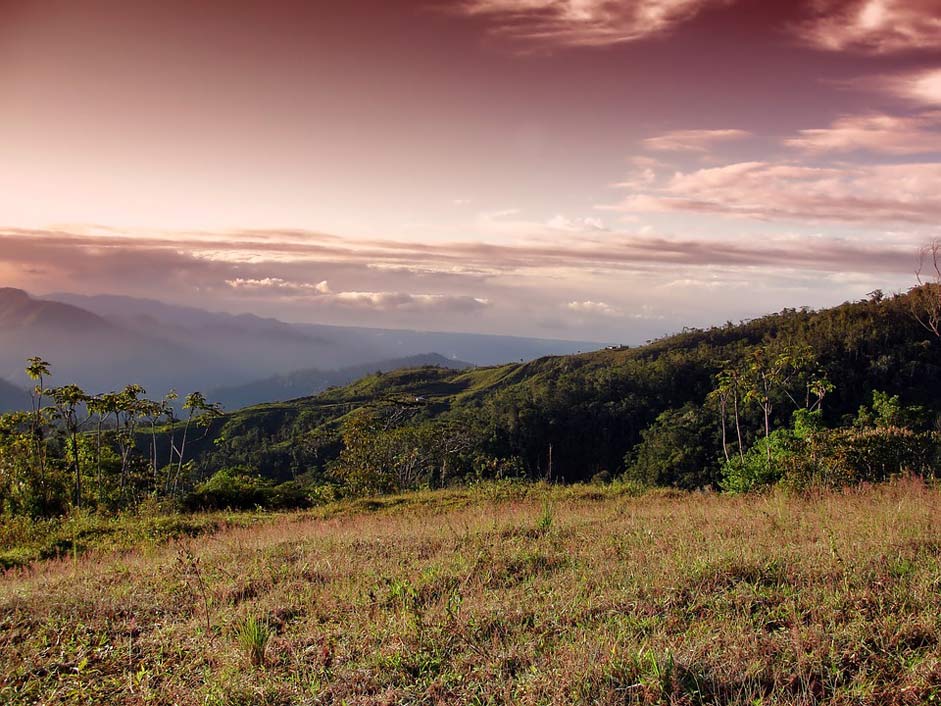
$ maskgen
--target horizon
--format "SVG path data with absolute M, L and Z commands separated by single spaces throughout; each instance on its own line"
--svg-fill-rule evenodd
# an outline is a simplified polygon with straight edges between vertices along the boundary
M 901 293 L 914 285 L 918 249 L 941 236 L 941 27 L 936 0 L 636 0 L 489 0 L 322 3 L 182 2 L 92 0 L 79 6 L 39 1 L 0 4 L 0 84 L 9 100 L 0 119 L 0 282 L 26 291 L 134 297 L 231 314 L 245 313 L 300 324 L 513 336 L 557 340 L 631 343 L 803 306 L 819 309 L 861 299 L 875 289 Z

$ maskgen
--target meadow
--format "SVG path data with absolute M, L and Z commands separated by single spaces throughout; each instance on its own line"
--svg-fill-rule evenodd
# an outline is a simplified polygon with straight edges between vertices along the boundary
M 499 483 L 338 503 L 302 513 L 189 520 L 158 534 L 132 529 L 146 520 L 129 516 L 113 521 L 114 535 L 128 538 L 112 549 L 108 540 L 8 571 L 0 579 L 0 702 L 7 704 L 807 704 L 925 704 L 941 699 L 941 492 L 921 480 L 905 479 L 851 490 L 801 494 L 732 495 L 654 490 L 642 494 L 634 485 L 556 486 Z

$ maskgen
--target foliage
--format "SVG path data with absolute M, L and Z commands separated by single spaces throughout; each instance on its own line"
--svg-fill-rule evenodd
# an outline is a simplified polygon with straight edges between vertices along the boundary
M 183 424 L 176 421 L 172 404 L 176 393 L 169 394 L 161 401 L 148 400 L 141 385 L 127 385 L 120 391 L 91 395 L 72 383 L 50 388 L 46 385 L 52 374 L 50 363 L 38 357 L 28 359 L 26 373 L 36 381 L 30 411 L 0 415 L 0 514 L 10 516 L 50 517 L 84 509 L 108 512 L 134 508 L 147 498 L 180 497 L 195 481 L 186 474 L 194 467 L 185 459 L 186 437 L 191 424 L 210 432 L 211 422 L 222 412 L 197 392 L 189 394 L 182 405 L 189 415 Z M 164 437 L 170 449 L 166 456 L 160 453 L 159 437 Z M 178 430 L 182 430 L 181 443 L 176 442 Z
M 395 488 L 434 487 L 475 479 L 508 476 L 569 482 L 586 481 L 600 471 L 653 478 L 652 482 L 693 487 L 717 482 L 717 459 L 742 458 L 758 439 L 788 425 L 795 409 L 820 409 L 824 427 L 852 425 L 861 406 L 870 404 L 873 390 L 883 390 L 909 407 L 922 407 L 919 419 L 902 424 L 921 431 L 941 412 L 941 346 L 912 316 L 913 293 L 878 297 L 819 311 L 790 309 L 746 322 L 684 332 L 637 347 L 462 371 L 427 368 L 387 372 L 308 398 L 240 410 L 223 417 L 205 439 L 191 442 L 195 473 L 205 478 L 220 468 L 243 465 L 280 482 L 308 472 L 325 482 L 350 478 L 349 492 L 384 492 Z M 659 415 L 679 410 L 693 419 L 673 433 Z M 666 447 L 672 434 L 687 447 L 672 467 Z M 385 408 L 404 410 L 390 426 Z M 449 449 L 428 448 L 428 437 Z
M 837 487 L 867 482 L 883 481 L 905 473 L 911 473 L 927 477 L 935 476 L 941 439 L 936 433 L 914 431 L 908 428 L 885 425 L 871 428 L 844 428 L 818 431 L 804 439 L 798 450 L 803 462 L 794 464 L 786 470 L 785 479 L 789 486 L 802 489 L 813 486 Z
M 699 406 L 688 404 L 680 408 L 661 413 L 651 426 L 641 432 L 641 442 L 625 459 L 626 470 L 625 477 L 648 485 L 671 486 L 688 489 L 704 487 L 715 484 L 718 479 L 716 458 L 713 452 L 715 431 L 713 420 Z
M 186 505 L 192 509 L 205 510 L 220 509 L 243 510 L 267 506 L 271 493 L 270 485 L 258 477 L 251 475 L 243 469 L 222 469 L 214 474 L 211 478 L 196 486 L 186 499 Z

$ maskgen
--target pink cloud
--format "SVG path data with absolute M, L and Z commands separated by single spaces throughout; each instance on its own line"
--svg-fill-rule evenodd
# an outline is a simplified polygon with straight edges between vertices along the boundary
M 937 189 L 941 179 L 941 163 L 820 167 L 760 162 L 746 162 L 687 172 L 679 172 L 649 192 L 633 195 L 616 204 L 599 208 L 627 212 L 673 211 L 717 214 L 767 220 L 775 219 L 821 221 L 863 224 L 910 223 L 936 224 L 941 216 L 941 192 Z
M 134 289 L 133 284 L 147 281 L 158 290 L 174 287 L 209 289 L 219 288 L 246 296 L 295 297 L 326 302 L 331 294 L 337 302 L 376 299 L 370 295 L 412 291 L 416 281 L 434 284 L 430 298 L 440 294 L 492 298 L 485 289 L 499 281 L 516 283 L 522 275 L 548 274 L 557 279 L 559 271 L 595 273 L 599 270 L 626 272 L 661 267 L 729 267 L 806 268 L 827 272 L 853 271 L 906 273 L 912 271 L 916 247 L 910 242 L 872 244 L 816 237 L 704 240 L 612 232 L 600 233 L 597 239 L 574 238 L 562 233 L 556 241 L 506 245 L 476 241 L 430 242 L 338 240 L 332 247 L 268 241 L 269 259 L 248 264 L 205 256 L 203 240 L 191 241 L 184 235 L 144 241 L 131 236 L 105 238 L 61 232 L 0 230 L 0 262 L 22 272 L 41 264 L 50 287 L 59 288 L 73 282 L 96 282 L 101 289 Z M 732 190 L 737 181 L 751 185 L 760 173 L 770 171 L 766 165 L 756 164 L 711 170 L 702 189 L 713 194 L 706 210 L 723 213 L 736 205 L 719 202 L 717 194 Z M 256 248 L 255 235 L 234 232 L 226 236 L 231 250 Z M 650 209 L 680 208 L 680 196 L 643 196 Z M 328 273 L 360 286 L 331 286 L 321 277 L 307 277 L 312 272 Z M 749 198 L 762 199 L 757 186 L 749 185 Z M 682 188 L 692 190 L 688 182 L 698 178 L 693 173 Z M 932 186 L 929 174 L 924 188 Z M 750 170 L 756 174 L 742 178 Z
M 888 77 L 877 81 L 882 87 L 899 96 L 920 103 L 933 106 L 941 106 L 941 69 L 929 69 L 896 76 Z
M 642 142 L 647 149 L 658 151 L 687 151 L 704 152 L 717 143 L 749 137 L 751 133 L 738 129 L 691 129 L 674 131 L 646 139 Z
M 837 119 L 827 128 L 801 130 L 798 137 L 785 140 L 788 146 L 810 152 L 847 152 L 861 150 L 896 155 L 925 154 L 941 152 L 941 110 L 909 116 L 895 116 L 880 114 L 848 116 Z
M 880 54 L 914 50 L 935 49 L 941 44 L 941 17 L 938 0 L 818 0 L 816 17 L 800 25 L 798 32 L 803 38 L 819 48 L 830 50 L 851 50 Z
M 731 0 L 467 0 L 459 6 L 459 11 L 466 15 L 482 17 L 490 21 L 492 34 L 512 40 L 538 44 L 547 44 L 563 46 L 604 46 L 634 41 L 670 30 L 676 25 L 691 19 L 706 8 L 727 5 Z

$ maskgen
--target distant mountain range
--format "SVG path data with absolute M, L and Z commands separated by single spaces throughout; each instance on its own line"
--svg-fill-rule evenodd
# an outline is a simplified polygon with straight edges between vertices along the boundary
M 28 406 L 28 393 L 23 389 L 17 387 L 9 383 L 4 380 L 0 379 L 0 412 L 5 412 L 24 409 Z
M 449 359 L 435 353 L 381 361 L 331 371 L 316 369 L 303 370 L 284 375 L 274 376 L 242 385 L 212 389 L 208 396 L 211 400 L 221 403 L 225 409 L 236 409 L 260 403 L 292 400 L 313 395 L 335 386 L 343 386 L 372 373 L 394 371 L 402 369 L 432 366 L 453 370 L 463 370 L 474 366 L 468 363 Z
M 93 392 L 115 389 L 133 381 L 142 384 L 152 396 L 160 396 L 172 387 L 183 393 L 192 390 L 218 390 L 236 400 L 275 400 L 309 394 L 330 385 L 349 382 L 350 370 L 392 367 L 395 360 L 437 352 L 443 360 L 483 365 L 533 359 L 541 356 L 597 349 L 602 344 L 501 336 L 333 326 L 314 324 L 291 324 L 267 317 L 218 313 L 151 300 L 109 295 L 93 296 L 57 293 L 36 297 L 18 289 L 0 288 L 0 378 L 25 389 L 30 384 L 23 372 L 26 358 L 37 354 L 52 363 L 53 385 L 74 382 Z

